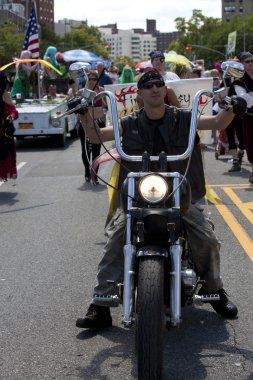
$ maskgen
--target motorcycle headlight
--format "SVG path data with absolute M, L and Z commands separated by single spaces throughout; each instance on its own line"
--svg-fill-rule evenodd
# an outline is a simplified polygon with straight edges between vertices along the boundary
M 167 181 L 162 177 L 163 176 L 150 174 L 150 175 L 144 177 L 140 180 L 139 185 L 139 193 L 144 200 L 145 201 L 152 204 L 156 204 L 164 200 L 165 200 L 168 195 L 169 191 L 169 187 Z

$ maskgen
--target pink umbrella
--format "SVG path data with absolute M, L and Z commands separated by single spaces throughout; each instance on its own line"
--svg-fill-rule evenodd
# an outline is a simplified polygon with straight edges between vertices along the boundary
M 149 60 L 147 61 L 143 61 L 136 64 L 135 67 L 137 69 L 145 69 L 149 67 L 152 67 L 151 61 Z

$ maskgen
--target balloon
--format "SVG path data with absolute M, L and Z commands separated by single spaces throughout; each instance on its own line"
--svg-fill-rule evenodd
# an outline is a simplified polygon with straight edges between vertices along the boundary
M 14 64 L 22 63 L 33 62 L 37 62 L 45 66 L 47 66 L 55 71 L 60 75 L 62 75 L 62 73 L 50 63 L 47 61 L 40 59 L 16 59 L 16 60 L 5 65 L 0 68 L 1 71 L 4 70 L 10 66 Z

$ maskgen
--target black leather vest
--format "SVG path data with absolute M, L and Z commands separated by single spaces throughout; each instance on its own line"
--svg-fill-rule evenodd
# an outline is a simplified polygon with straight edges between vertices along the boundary
M 124 151 L 130 155 L 141 155 L 144 151 L 148 151 L 152 156 L 155 142 L 154 137 L 153 121 L 147 118 L 145 111 L 141 109 L 121 119 L 121 124 L 123 129 L 122 140 L 122 146 Z M 158 127 L 160 133 L 167 150 L 167 154 L 171 155 L 182 154 L 186 149 L 188 142 L 191 112 L 184 110 L 177 109 L 173 107 L 166 106 L 166 112 Z M 200 148 L 198 135 L 196 135 L 195 144 L 190 163 L 187 178 L 191 186 L 192 198 L 192 202 L 194 203 L 204 196 L 206 192 L 202 158 Z M 122 159 L 122 164 L 119 177 L 119 189 L 129 172 L 141 171 L 141 162 L 129 162 Z M 171 171 L 176 171 L 184 175 L 187 165 L 188 159 L 169 163 L 169 167 Z

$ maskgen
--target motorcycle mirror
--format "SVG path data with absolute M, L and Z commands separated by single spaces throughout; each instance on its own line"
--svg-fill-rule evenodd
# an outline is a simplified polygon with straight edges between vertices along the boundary
M 89 63 L 81 62 L 74 62 L 76 63 L 72 63 L 69 67 L 69 73 L 71 77 L 71 78 L 75 79 L 76 78 L 83 77 L 87 77 L 87 74 L 91 68 L 91 66 Z
M 222 63 L 221 68 L 226 76 L 227 75 L 228 75 L 234 78 L 241 78 L 244 74 L 244 66 L 242 63 L 235 61 L 226 61 Z

